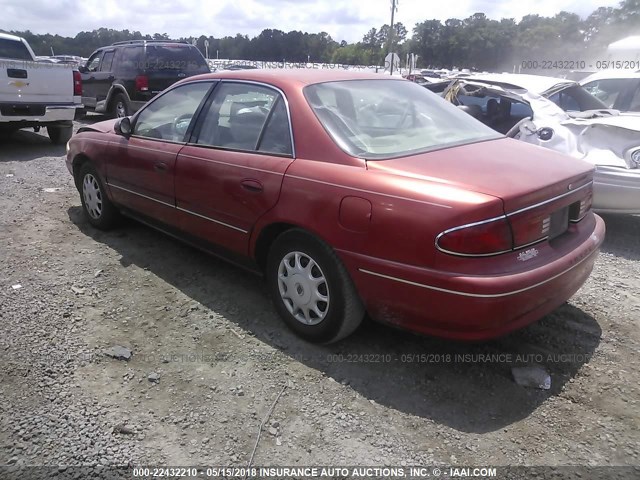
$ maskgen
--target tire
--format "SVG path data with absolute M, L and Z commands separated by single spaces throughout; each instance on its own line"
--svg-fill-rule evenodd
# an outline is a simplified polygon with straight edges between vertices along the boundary
M 69 141 L 72 136 L 73 132 L 73 127 L 70 125 L 59 126 L 51 125 L 47 127 L 47 132 L 50 139 L 53 144 L 58 145 L 65 145 Z
M 120 118 L 125 117 L 130 115 L 130 108 L 126 97 L 121 93 L 115 94 L 110 103 L 110 116 L 113 118 Z
M 117 223 L 119 219 L 119 212 L 109 199 L 100 177 L 93 165 L 86 161 L 81 167 L 78 176 L 77 183 L 80 193 L 83 210 L 90 224 L 99 229 L 104 230 L 112 229 Z
M 283 233 L 275 240 L 268 254 L 266 273 L 267 286 L 276 309 L 289 328 L 302 338 L 312 343 L 331 343 L 341 340 L 355 331 L 364 317 L 364 307 L 345 267 L 335 253 L 328 245 L 300 229 L 294 229 Z

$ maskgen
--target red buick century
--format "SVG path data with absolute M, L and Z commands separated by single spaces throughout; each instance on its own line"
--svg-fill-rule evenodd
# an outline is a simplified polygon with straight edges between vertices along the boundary
M 81 128 L 68 144 L 67 167 L 74 177 L 88 221 L 100 230 L 113 227 L 122 213 L 210 252 L 263 273 L 276 309 L 291 329 L 308 341 L 332 343 L 356 330 L 366 312 L 375 320 L 429 335 L 471 340 L 490 339 L 534 322 L 561 305 L 578 290 L 590 274 L 605 233 L 604 221 L 591 211 L 593 166 L 548 150 L 506 138 L 419 85 L 384 75 L 312 70 L 246 70 L 191 77 L 170 87 L 130 118 L 111 120 Z

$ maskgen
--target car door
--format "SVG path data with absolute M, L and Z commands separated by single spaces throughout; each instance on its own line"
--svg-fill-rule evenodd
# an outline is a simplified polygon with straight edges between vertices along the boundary
M 176 203 L 180 228 L 192 234 L 234 252 L 247 255 L 249 235 L 257 220 L 277 203 L 284 174 L 294 158 L 294 153 L 288 108 L 282 92 L 268 86 L 239 82 L 220 82 L 200 116 L 189 143 L 179 152 L 176 169 Z
M 118 136 L 110 146 L 111 156 L 107 165 L 107 183 L 115 202 L 130 209 L 166 224 L 174 224 L 176 219 L 174 183 L 176 156 L 185 143 L 184 141 L 189 125 L 214 82 L 210 81 L 201 81 L 179 86 L 166 92 L 144 107 L 132 120 L 132 133 L 130 137 Z
M 92 55 L 87 61 L 83 69 L 81 69 L 82 89 L 82 102 L 85 106 L 95 108 L 96 104 L 97 88 L 96 74 L 99 72 L 100 65 L 104 52 L 103 50 L 99 50 Z
M 98 70 L 93 74 L 92 87 L 93 95 L 96 101 L 96 108 L 102 110 L 107 110 L 105 103 L 114 78 L 113 69 L 113 64 L 116 53 L 116 49 L 109 49 L 104 51 Z

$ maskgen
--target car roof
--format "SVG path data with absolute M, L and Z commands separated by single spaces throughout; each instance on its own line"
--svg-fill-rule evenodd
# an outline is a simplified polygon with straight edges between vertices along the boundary
M 287 85 L 306 85 L 336 81 L 361 80 L 391 80 L 408 81 L 400 77 L 387 75 L 389 74 L 363 72 L 340 69 L 252 69 L 250 70 L 231 70 L 221 71 L 214 73 L 201 75 L 196 78 L 200 79 L 207 78 L 218 79 L 243 80 L 268 83 L 280 87 Z M 192 79 L 197 77 L 190 77 Z
M 504 73 L 500 74 L 478 74 L 464 79 L 499 84 L 502 86 L 519 88 L 524 89 L 537 94 L 543 93 L 551 88 L 561 84 L 571 85 L 575 85 L 576 82 L 569 80 L 546 76 L 526 74 L 509 74 Z
M 0 39 L 3 39 L 15 41 L 21 41 L 21 38 L 17 36 L 9 34 L 1 33 L 0 34 Z
M 606 79 L 617 79 L 636 78 L 640 78 L 640 71 L 630 70 L 604 70 L 593 74 L 586 77 L 580 81 L 580 84 L 583 85 L 592 81 Z
M 162 39 L 164 40 L 130 40 L 114 42 L 110 46 L 145 45 L 161 45 L 165 44 L 178 45 L 185 45 L 191 47 L 193 45 L 185 41 L 168 40 Z

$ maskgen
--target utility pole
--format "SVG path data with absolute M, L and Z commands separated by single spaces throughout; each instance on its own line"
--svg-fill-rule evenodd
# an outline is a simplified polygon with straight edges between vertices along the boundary
M 397 9 L 398 0 L 391 0 L 391 18 L 389 34 L 389 53 L 392 54 L 393 52 L 393 47 L 394 25 L 394 15 Z M 393 56 L 391 60 L 390 71 L 390 75 L 393 75 Z

